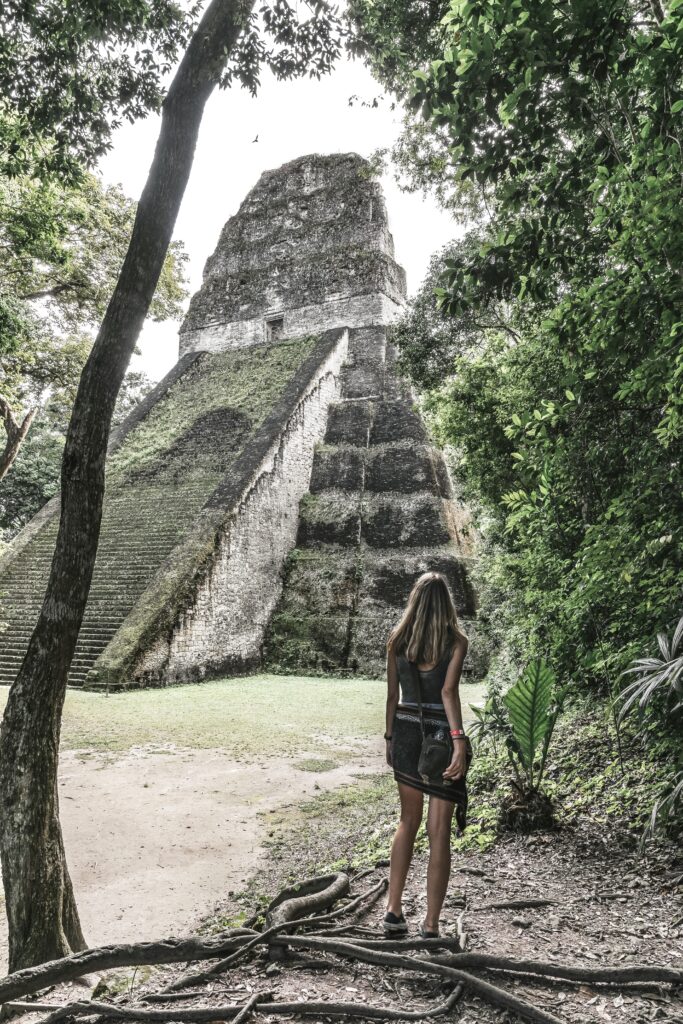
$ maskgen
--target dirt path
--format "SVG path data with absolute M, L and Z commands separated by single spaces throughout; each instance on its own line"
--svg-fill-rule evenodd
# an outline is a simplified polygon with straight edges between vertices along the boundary
M 276 756 L 264 764 L 234 760 L 224 750 L 135 749 L 117 757 L 96 753 L 85 758 L 77 752 L 66 752 L 61 759 L 60 800 L 63 830 L 85 935 L 90 944 L 147 940 L 187 932 L 198 918 L 210 912 L 216 899 L 243 885 L 259 864 L 268 830 L 267 811 L 282 810 L 321 791 L 337 788 L 361 774 L 381 769 L 382 742 L 375 740 L 338 767 L 321 772 L 295 766 L 314 762 L 311 754 L 293 760 Z M 5 914 L 0 918 L 0 970 L 4 973 L 7 963 Z
M 239 890 L 258 868 L 271 827 L 268 812 L 295 816 L 297 806 L 317 793 L 334 790 L 367 773 L 377 773 L 383 769 L 383 708 L 385 685 L 380 681 L 257 676 L 192 686 L 133 692 L 110 697 L 73 691 L 67 695 L 60 766 L 60 806 L 66 849 L 86 939 L 91 944 L 145 940 L 187 932 L 200 917 L 206 917 L 233 890 Z M 4 903 L 0 895 L 0 973 L 7 966 L 7 939 Z M 465 703 L 481 699 L 480 687 L 466 687 Z M 0 691 L 0 711 L 6 695 Z
M 587 969 L 644 964 L 683 968 L 683 887 L 675 883 L 682 866 L 652 860 L 646 863 L 608 836 L 580 826 L 527 837 L 507 837 L 485 852 L 457 853 L 441 923 L 443 934 L 455 934 L 458 918 L 468 935 L 468 951 Z M 268 991 L 278 1001 L 351 1001 L 395 1009 L 418 1010 L 444 999 L 441 983 L 406 971 L 358 964 L 325 954 L 298 963 L 273 965 L 256 952 L 249 962 L 224 975 L 223 984 L 204 988 L 194 1003 L 243 1003 L 251 992 Z M 683 1024 L 683 987 L 651 986 L 611 988 L 590 981 L 566 982 L 555 979 L 521 979 L 476 969 L 475 973 L 541 1008 L 564 1024 L 649 1024 Z M 403 906 L 411 935 L 416 935 L 425 913 L 426 854 L 418 853 L 410 872 Z M 461 1024 L 511 1024 L 519 1019 L 490 1005 L 466 990 L 452 1016 Z M 333 847 L 335 853 L 346 852 L 344 845 L 358 841 L 355 819 L 341 817 L 339 840 Z M 294 837 L 283 863 L 289 869 L 303 861 L 311 845 Z M 384 903 L 382 899 L 360 923 L 380 938 Z M 152 975 L 148 987 L 158 989 L 186 971 L 181 964 Z M 352 884 L 352 895 L 363 892 L 387 874 L 383 865 Z M 274 865 L 263 882 L 272 896 L 284 882 L 283 869 Z M 533 899 L 549 901 L 545 906 L 518 909 L 514 906 L 495 908 L 490 904 Z M 329 834 L 322 841 L 317 854 L 330 857 Z M 314 819 L 307 826 L 314 833 L 318 824 Z M 317 832 L 327 827 L 323 816 Z M 322 1013 L 320 1021 L 332 1021 Z

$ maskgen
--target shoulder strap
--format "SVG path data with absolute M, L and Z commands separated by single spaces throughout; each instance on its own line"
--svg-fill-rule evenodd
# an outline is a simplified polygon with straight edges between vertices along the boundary
M 421 731 L 424 738 L 425 732 L 421 694 L 421 684 L 418 667 L 414 662 L 408 661 L 409 668 L 413 679 L 417 699 Z

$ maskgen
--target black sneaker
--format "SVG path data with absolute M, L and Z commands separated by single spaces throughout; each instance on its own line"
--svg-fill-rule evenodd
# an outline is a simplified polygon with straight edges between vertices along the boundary
M 400 937 L 406 935 L 408 931 L 407 924 L 403 915 L 397 916 L 391 912 L 387 912 L 384 918 L 383 927 L 385 936 L 390 937 Z
M 434 939 L 439 938 L 439 933 L 426 930 L 422 924 L 419 931 L 420 937 L 424 939 Z

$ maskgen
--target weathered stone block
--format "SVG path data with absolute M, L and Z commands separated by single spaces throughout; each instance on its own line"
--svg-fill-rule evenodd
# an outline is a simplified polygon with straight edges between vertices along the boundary
M 399 492 L 408 493 L 422 491 L 439 494 L 440 490 L 435 463 L 443 460 L 433 457 L 431 449 L 427 446 L 390 445 L 374 451 L 370 448 L 366 470 L 365 485 L 369 492 Z
M 475 594 L 468 575 L 469 560 L 462 559 L 452 547 L 425 550 L 415 554 L 409 550 L 399 552 L 387 551 L 378 552 L 372 549 L 365 548 L 362 557 L 362 574 L 359 587 L 357 606 L 359 615 L 371 615 L 390 616 L 405 607 L 412 587 L 419 576 L 428 571 L 438 572 L 444 575 L 448 583 L 459 615 L 471 617 L 475 614 L 476 606 Z
M 370 326 L 368 327 L 355 328 L 349 331 L 349 361 L 353 363 L 374 362 L 383 368 L 385 364 L 386 338 L 386 328 L 382 326 Z
M 377 445 L 404 440 L 409 440 L 424 444 L 428 443 L 428 437 L 427 432 L 416 409 L 406 401 L 385 401 L 378 403 L 370 436 L 370 445 Z
M 330 407 L 325 438 L 325 443 L 329 445 L 342 444 L 366 447 L 368 443 L 375 406 L 375 402 L 359 400 L 354 402 L 345 402 L 333 403 Z
M 341 380 L 341 389 L 342 397 L 346 399 L 353 399 L 373 397 L 382 397 L 384 382 L 384 375 L 383 368 L 375 362 L 362 362 L 343 368 Z
M 355 674 L 366 675 L 371 678 L 380 678 L 386 675 L 386 645 L 391 630 L 400 617 L 395 613 L 391 616 L 380 616 L 358 615 L 352 620 L 348 650 L 348 664 Z
M 314 673 L 343 673 L 346 669 L 349 634 L 349 615 L 333 616 L 292 616 L 278 612 L 272 618 L 264 649 L 264 659 L 272 670 L 309 674 Z
M 449 543 L 450 535 L 446 525 L 442 499 L 426 495 L 412 496 L 380 495 L 364 499 L 363 506 L 362 538 L 370 547 L 387 548 L 406 546 L 440 546 Z
M 279 610 L 291 616 L 347 615 L 354 606 L 359 577 L 358 554 L 355 548 L 347 550 L 328 546 L 316 549 L 296 549 L 289 557 L 285 566 L 283 595 Z
M 389 635 L 399 618 L 397 614 L 384 616 L 359 614 L 351 620 L 351 634 L 348 649 L 347 663 L 354 673 L 380 678 L 386 675 L 386 645 Z M 468 682 L 482 678 L 487 668 L 486 653 L 476 639 L 476 624 L 466 619 L 461 619 L 461 626 L 469 640 L 468 652 L 463 667 L 462 683 L 466 686 Z
M 323 490 L 332 489 L 361 492 L 363 485 L 365 452 L 360 448 L 340 447 L 321 447 L 316 450 L 314 458 L 310 486 L 310 493 L 315 494 Z
M 334 544 L 346 546 L 356 545 L 360 530 L 360 495 L 349 492 L 332 492 L 327 491 L 316 495 L 309 495 L 301 502 L 297 547 L 316 546 L 322 544 Z

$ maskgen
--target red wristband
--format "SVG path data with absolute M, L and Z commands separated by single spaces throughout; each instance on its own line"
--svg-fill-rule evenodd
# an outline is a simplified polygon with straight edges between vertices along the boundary
M 465 734 L 464 729 L 451 729 L 450 732 L 451 737 L 464 736 Z

